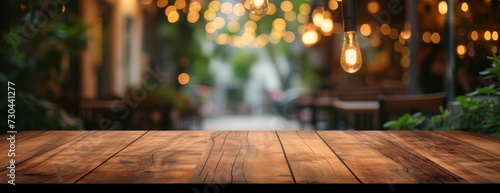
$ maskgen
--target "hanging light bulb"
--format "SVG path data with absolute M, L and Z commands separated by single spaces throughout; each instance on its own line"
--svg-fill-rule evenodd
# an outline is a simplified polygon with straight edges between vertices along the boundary
M 340 64 L 343 69 L 344 70 L 349 73 L 354 73 L 358 71 L 362 66 L 362 62 L 361 51 L 359 47 L 356 35 L 357 35 L 356 30 L 357 32 L 356 26 L 357 4 L 357 0 L 343 0 L 343 8 L 344 30 L 344 37 L 342 49 L 340 59 Z
M 355 31 L 346 31 L 345 33 L 344 31 L 344 36 L 343 45 L 340 58 L 342 58 L 341 59 L 340 63 L 342 68 L 347 72 L 352 73 L 356 72 L 360 69 L 362 65 L 362 61 L 361 52 L 357 42 L 356 33 Z
M 252 14 L 259 16 L 261 16 L 261 17 L 267 14 L 268 10 L 268 6 L 269 4 L 268 0 L 250 0 L 250 9 Z

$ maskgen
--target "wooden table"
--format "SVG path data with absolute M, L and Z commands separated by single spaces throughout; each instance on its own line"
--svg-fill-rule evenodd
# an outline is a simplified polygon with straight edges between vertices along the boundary
M 120 131 L 24 131 L 16 134 L 15 149 L 15 184 L 54 184 L 151 183 L 169 184 L 256 183 L 300 184 L 307 183 L 339 183 L 343 184 L 376 183 L 388 184 L 393 183 L 442 183 L 446 184 L 463 183 L 500 183 L 500 139 L 461 131 L 316 131 L 310 130 L 292 131 Z M 3 185 L 8 183 L 7 168 L 8 135 L 3 134 L 0 149 L 0 180 Z
M 381 129 L 379 128 L 373 128 L 378 126 L 378 115 L 379 105 L 378 101 L 354 101 L 334 100 L 332 105 L 337 114 L 338 117 L 340 113 L 345 113 L 347 121 L 347 127 L 354 128 L 358 130 L 375 129 Z

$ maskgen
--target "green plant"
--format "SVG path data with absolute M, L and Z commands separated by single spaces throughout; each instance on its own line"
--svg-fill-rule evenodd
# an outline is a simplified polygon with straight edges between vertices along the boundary
M 184 97 L 180 91 L 172 86 L 168 86 L 167 84 L 163 84 L 152 90 L 145 89 L 141 87 L 132 87 L 128 88 L 128 94 L 132 96 L 135 93 L 140 93 L 145 92 L 145 99 L 138 101 L 137 100 L 138 106 L 151 109 L 175 109 L 181 111 L 185 109 L 185 104 Z
M 33 95 L 24 92 L 16 93 L 15 106 L 14 105 L 15 113 L 15 124 L 13 130 L 19 131 L 28 130 L 84 130 L 83 122 L 80 118 L 70 115 L 59 106 L 44 100 L 35 98 Z M 7 100 L 1 100 L 0 105 L 3 107 L 7 107 Z M 4 126 L 2 130 L 6 133 L 7 126 Z M 7 110 L 2 107 L 2 111 L 7 112 Z M 7 94 L 2 92 L 5 96 Z M 6 83 L 1 85 L 7 85 Z M 7 121 L 4 122 L 6 125 Z
M 480 73 L 481 79 L 486 86 L 480 87 L 474 91 L 463 96 L 458 96 L 455 102 L 458 105 L 451 111 L 441 108 L 441 113 L 430 117 L 423 116 L 420 112 L 412 115 L 408 113 L 400 117 L 395 121 L 390 121 L 384 124 L 384 128 L 389 129 L 413 129 L 436 130 L 460 130 L 500 137 L 500 56 L 496 56 L 493 52 L 493 56 L 489 56 L 488 59 L 492 60 L 492 67 L 488 68 Z
M 450 115 L 450 112 L 442 107 L 440 107 L 440 114 L 432 115 L 425 115 L 419 112 L 413 114 L 407 113 L 401 116 L 396 120 L 386 122 L 383 126 L 387 129 L 406 130 L 433 130 L 440 129 L 447 130 L 451 129 L 450 125 L 448 124 Z
M 492 60 L 492 66 L 481 72 L 480 73 L 481 75 L 486 76 L 493 79 L 496 78 L 497 83 L 500 83 L 500 55 L 497 56 L 496 53 L 493 52 L 492 56 L 487 56 L 487 59 Z
M 73 10 L 77 9 L 78 2 L 65 2 L 65 12 L 58 12 L 46 18 L 43 22 L 39 23 L 39 18 L 33 16 L 37 13 L 46 13 L 40 5 L 41 1 L 35 0 L 24 0 L 22 1 L 6 1 L 0 14 L 5 21 L 0 27 L 0 34 L 2 38 L 0 42 L 0 81 L 1 85 L 7 85 L 7 81 L 15 83 L 15 129 L 19 131 L 24 130 L 79 129 L 83 129 L 82 120 L 67 113 L 61 106 L 51 103 L 43 98 L 59 97 L 64 80 L 69 80 L 70 69 L 74 67 L 81 50 L 85 48 L 88 37 L 84 34 L 88 26 L 77 18 Z M 0 112 L 7 112 L 7 89 L 0 91 Z M 3 129 L 7 128 L 7 115 L 1 119 Z
M 425 130 L 438 130 L 436 129 L 448 130 L 452 129 L 451 125 L 449 123 L 448 125 L 450 118 L 450 111 L 447 110 L 442 107 L 440 107 L 440 114 L 438 114 L 431 116 L 426 125 Z
M 480 100 L 475 98 L 469 97 L 461 96 L 457 98 L 460 107 L 460 111 L 456 115 L 452 121 L 453 126 L 457 129 L 459 129 L 485 134 L 494 134 L 500 131 L 500 122 L 497 120 L 500 120 L 500 110 L 499 112 L 500 105 L 495 101 L 486 99 Z
M 401 130 L 414 130 L 419 128 L 426 119 L 422 114 L 422 113 L 419 112 L 414 114 L 407 113 L 401 116 L 396 120 L 387 122 L 384 124 L 384 128 L 394 129 Z
M 256 59 L 256 56 L 252 53 L 247 52 L 243 50 L 237 50 L 232 60 L 232 65 L 233 75 L 235 79 L 242 82 L 246 82 L 249 79 L 250 75 L 250 69 L 253 63 Z
M 479 78 L 481 82 L 485 86 L 477 88 L 476 90 L 472 92 L 467 94 L 466 96 L 472 96 L 483 95 L 485 96 L 496 95 L 500 96 L 500 55 L 497 56 L 494 52 L 491 57 L 490 55 L 486 58 L 492 61 L 491 67 L 487 68 L 479 73 Z

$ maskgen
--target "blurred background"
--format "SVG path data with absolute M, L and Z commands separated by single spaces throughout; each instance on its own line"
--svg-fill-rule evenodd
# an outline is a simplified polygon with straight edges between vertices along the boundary
M 7 0 L 2 3 L 0 32 L 2 36 L 1 47 L 0 81 L 6 86 L 8 81 L 15 83 L 16 95 L 16 126 L 18 130 L 65 129 L 107 130 L 122 129 L 271 129 L 343 129 L 341 124 L 331 122 L 333 115 L 304 108 L 353 90 L 375 90 L 378 94 L 433 93 L 453 90 L 456 96 L 473 91 L 480 83 L 476 75 L 491 64 L 485 57 L 496 53 L 499 46 L 500 20 L 500 0 L 453 1 L 433 0 L 358 0 L 357 34 L 363 58 L 363 66 L 358 72 L 351 74 L 343 71 L 339 64 L 343 38 L 342 0 L 270 0 L 267 15 L 259 16 L 250 13 L 250 0 Z M 445 83 L 446 73 L 445 54 L 454 55 L 453 83 L 450 89 Z M 7 112 L 7 88 L 2 88 L 1 112 Z M 452 23 L 446 18 L 449 13 L 453 16 Z M 453 53 L 447 53 L 449 46 L 453 46 Z M 445 41 L 452 33 L 452 42 Z M 326 107 L 330 106 L 330 100 L 326 100 Z M 6 120 L 1 127 L 6 128 Z

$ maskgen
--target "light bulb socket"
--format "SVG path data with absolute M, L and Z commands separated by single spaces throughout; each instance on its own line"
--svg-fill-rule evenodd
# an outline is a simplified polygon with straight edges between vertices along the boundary
M 344 24 L 344 31 L 357 31 L 356 21 L 357 19 L 357 0 L 343 0 L 342 3 L 342 13 Z

